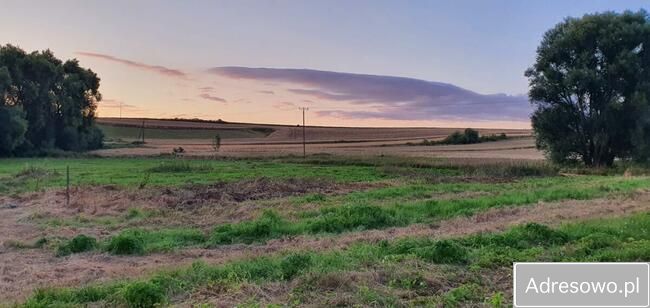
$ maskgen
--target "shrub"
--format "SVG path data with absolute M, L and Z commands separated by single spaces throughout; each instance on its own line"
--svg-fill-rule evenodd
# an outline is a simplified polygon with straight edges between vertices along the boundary
M 97 242 L 95 238 L 81 234 L 75 237 L 71 240 L 66 242 L 59 245 L 57 249 L 57 256 L 62 256 L 69 255 L 73 253 L 78 253 L 92 250 L 96 248 Z
M 110 253 L 120 255 L 125 255 L 140 254 L 144 253 L 144 242 L 141 231 L 133 230 L 122 232 L 116 236 L 112 237 L 108 244 L 107 249 Z
M 128 306 L 134 308 L 146 308 L 155 307 L 166 302 L 166 298 L 164 290 L 159 285 L 149 282 L 134 282 L 125 286 L 123 292 L 123 296 Z

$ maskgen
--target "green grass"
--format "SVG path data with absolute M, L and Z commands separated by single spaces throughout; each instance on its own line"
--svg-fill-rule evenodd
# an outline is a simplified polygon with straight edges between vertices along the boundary
M 459 278 L 456 287 L 447 292 L 427 295 L 423 300 L 435 304 L 461 305 L 466 302 L 484 301 L 484 290 L 492 288 L 488 280 L 483 281 L 478 274 L 482 271 L 500 268 L 509 272 L 512 262 L 531 261 L 644 261 L 650 259 L 650 212 L 622 218 L 597 220 L 585 223 L 569 224 L 556 229 L 536 224 L 528 224 L 515 227 L 503 233 L 485 234 L 445 240 L 433 240 L 429 238 L 412 238 L 368 244 L 357 244 L 347 249 L 316 253 L 312 252 L 298 252 L 241 260 L 221 265 L 209 265 L 198 262 L 189 267 L 157 273 L 148 278 L 132 281 L 124 281 L 73 289 L 46 289 L 37 291 L 26 303 L 25 307 L 39 307 L 61 305 L 81 305 L 102 301 L 109 304 L 122 304 L 135 307 L 139 303 L 164 303 L 180 295 L 191 293 L 200 286 L 220 284 L 227 285 L 250 283 L 281 282 L 311 275 L 345 271 L 376 271 L 381 267 L 406 265 L 413 260 L 427 264 L 449 264 L 457 271 L 473 271 L 473 278 Z M 413 288 L 420 284 L 417 279 L 405 281 L 392 279 L 390 283 L 395 288 Z M 360 289 L 360 295 L 367 300 L 381 300 L 381 294 L 373 289 Z M 314 287 L 297 284 L 294 292 Z M 485 301 L 504 301 L 495 294 Z M 310 298 L 297 296 L 297 300 Z M 592 234 L 601 234 L 596 239 Z M 142 296 L 130 296 L 136 293 Z
M 174 186 L 190 184 L 206 184 L 218 181 L 234 181 L 262 177 L 283 179 L 290 178 L 322 178 L 342 182 L 363 182 L 380 180 L 389 177 L 385 173 L 372 166 L 307 165 L 303 164 L 278 162 L 267 160 L 256 161 L 250 160 L 184 160 L 180 162 L 174 159 L 158 158 L 99 158 L 67 159 L 32 158 L 28 159 L 0 159 L 0 193 L 10 193 L 32 191 L 48 187 L 64 187 L 66 182 L 66 166 L 70 166 L 71 185 L 101 185 L 112 184 L 126 187 L 167 186 Z M 38 169 L 43 176 L 22 176 L 25 170 Z

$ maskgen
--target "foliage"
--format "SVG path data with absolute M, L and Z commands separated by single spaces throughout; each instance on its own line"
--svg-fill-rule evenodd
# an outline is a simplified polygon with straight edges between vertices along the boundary
M 15 148 L 24 143 L 25 139 L 24 136 L 27 130 L 27 122 L 21 107 L 0 106 L 0 156 L 8 156 L 12 154 Z
M 52 150 L 81 151 L 102 147 L 103 133 L 94 125 L 96 104 L 102 98 L 98 90 L 100 80 L 93 71 L 80 67 L 77 60 L 60 61 L 50 50 L 28 53 L 17 47 L 7 44 L 0 47 L 0 123 L 9 130 L 0 129 L 0 155 L 27 155 L 44 153 Z
M 531 118 L 538 148 L 544 150 L 552 160 L 557 162 L 580 161 L 589 166 L 611 166 L 616 158 L 624 159 L 640 155 L 650 142 L 650 128 L 648 121 L 650 110 L 650 49 L 650 17 L 642 10 L 635 13 L 629 11 L 621 14 L 612 12 L 588 15 L 581 18 L 568 18 L 546 33 L 537 51 L 536 63 L 526 71 L 530 86 L 529 96 L 536 108 Z
M 471 128 L 466 128 L 463 133 L 456 131 L 448 136 L 442 140 L 437 141 L 423 140 L 422 142 L 414 144 L 415 143 L 406 143 L 409 145 L 423 145 L 427 146 L 432 145 L 444 145 L 467 144 L 473 144 L 485 142 L 490 142 L 504 140 L 508 139 L 507 135 L 503 133 L 498 135 L 494 134 L 490 135 L 480 135 L 478 131 Z

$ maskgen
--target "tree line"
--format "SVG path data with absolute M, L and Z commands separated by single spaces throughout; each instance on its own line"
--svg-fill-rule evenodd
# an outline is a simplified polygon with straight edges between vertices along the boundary
M 103 140 L 103 133 L 95 124 L 97 102 L 102 99 L 99 90 L 100 78 L 92 70 L 81 67 L 76 59 L 61 61 L 49 50 L 28 53 L 15 45 L 0 46 L 0 156 L 22 156 L 41 155 L 61 151 L 82 151 L 101 148 Z

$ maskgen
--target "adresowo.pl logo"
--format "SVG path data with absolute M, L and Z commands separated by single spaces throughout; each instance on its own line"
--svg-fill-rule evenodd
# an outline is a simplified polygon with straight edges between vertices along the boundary
M 515 263 L 513 267 L 513 307 L 650 307 L 650 263 Z

